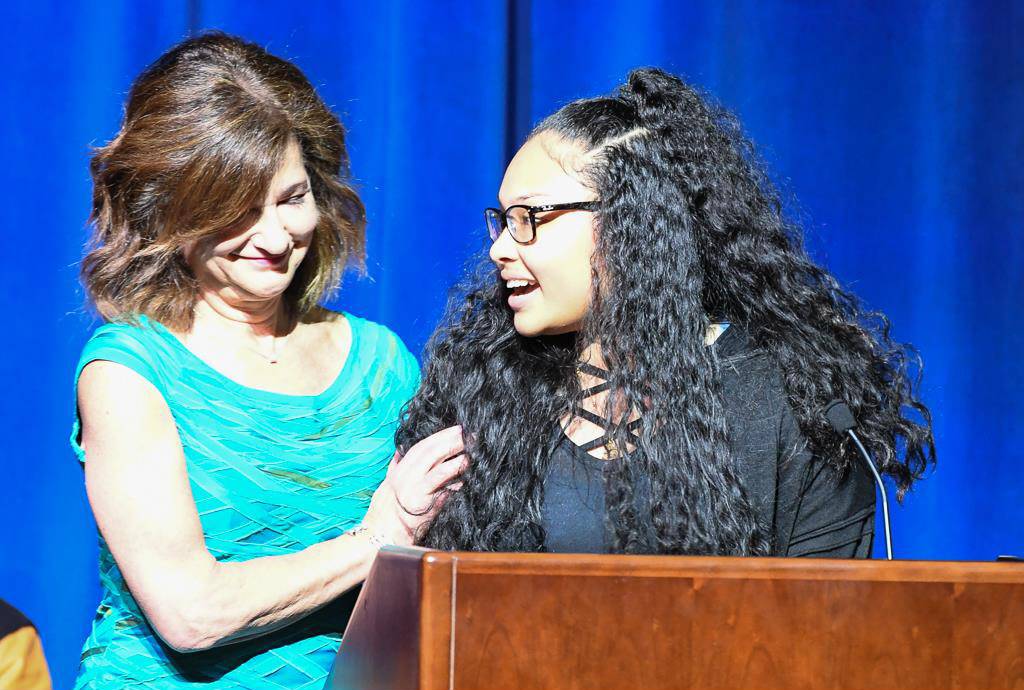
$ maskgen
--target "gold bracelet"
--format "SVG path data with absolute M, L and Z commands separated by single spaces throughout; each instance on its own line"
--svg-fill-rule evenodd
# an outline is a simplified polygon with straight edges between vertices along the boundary
M 354 537 L 365 535 L 370 543 L 377 548 L 381 548 L 388 543 L 378 534 L 370 530 L 370 528 L 364 525 L 360 525 L 345 532 L 345 534 Z

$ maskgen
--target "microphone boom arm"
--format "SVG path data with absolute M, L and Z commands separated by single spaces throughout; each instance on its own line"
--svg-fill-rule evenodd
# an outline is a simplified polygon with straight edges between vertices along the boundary
M 847 433 L 854 442 L 865 460 L 872 474 L 881 494 L 887 560 L 893 560 L 892 544 L 889 515 L 887 498 L 887 494 L 881 477 L 865 448 L 856 434 L 852 429 L 848 429 Z

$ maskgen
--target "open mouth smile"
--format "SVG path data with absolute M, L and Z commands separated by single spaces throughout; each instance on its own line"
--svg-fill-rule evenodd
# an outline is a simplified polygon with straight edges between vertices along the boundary
M 508 298 L 508 305 L 515 311 L 522 309 L 529 302 L 531 297 L 538 290 L 539 285 L 534 281 L 523 279 L 512 279 L 506 281 L 506 286 L 511 292 Z

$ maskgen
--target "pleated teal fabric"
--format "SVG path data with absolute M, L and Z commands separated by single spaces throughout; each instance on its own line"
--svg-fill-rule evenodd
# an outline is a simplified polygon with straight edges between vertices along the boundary
M 321 395 L 293 396 L 244 387 L 217 372 L 193 354 L 161 324 L 141 317 L 136 324 L 107 324 L 98 329 L 83 350 L 76 375 L 92 360 L 109 360 L 131 368 L 152 383 L 170 406 L 182 442 L 190 481 L 209 551 L 220 561 L 242 561 L 258 557 L 291 553 L 338 535 L 360 522 L 394 452 L 393 436 L 402 405 L 413 395 L 418 382 L 418 364 L 396 335 L 384 327 L 348 314 L 353 340 L 342 372 Z M 168 648 L 151 629 L 127 587 L 108 548 L 100 536 L 100 576 L 104 594 L 83 652 L 75 689 L 143 688 L 236 688 L 273 690 L 322 687 L 340 642 L 341 622 L 322 611 L 271 635 L 186 655 Z M 84 463 L 77 413 L 71 440 L 80 461 Z

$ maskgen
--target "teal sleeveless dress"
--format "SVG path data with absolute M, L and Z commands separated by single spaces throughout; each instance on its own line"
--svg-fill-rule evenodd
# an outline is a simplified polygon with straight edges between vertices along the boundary
M 418 386 L 418 364 L 397 336 L 383 326 L 346 314 L 353 335 L 349 353 L 339 377 L 319 395 L 295 396 L 253 389 L 234 382 L 207 365 L 161 324 L 141 316 L 136 324 L 108 324 L 99 328 L 85 346 L 74 379 L 90 361 L 107 360 L 127 366 L 152 383 L 167 401 L 181 439 L 191 486 L 209 551 L 220 561 L 242 561 L 263 556 L 287 554 L 334 537 L 359 524 L 394 452 L 393 437 L 401 409 Z M 346 612 L 330 605 L 290 626 L 263 636 L 194 653 L 177 653 L 158 638 L 130 593 L 106 544 L 100 536 L 99 553 L 102 599 L 83 650 L 75 689 L 152 688 L 322 689 L 340 642 Z M 76 413 L 71 441 L 81 463 L 86 462 Z

